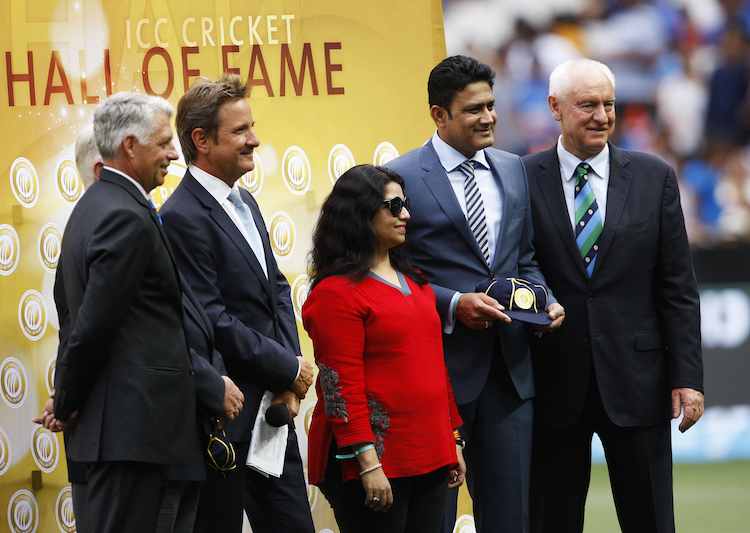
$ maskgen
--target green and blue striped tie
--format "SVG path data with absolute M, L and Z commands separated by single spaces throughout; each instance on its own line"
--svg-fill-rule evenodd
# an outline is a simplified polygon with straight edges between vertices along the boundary
M 595 266 L 599 249 L 598 241 L 603 229 L 603 222 L 593 190 L 587 176 L 593 171 L 588 163 L 582 162 L 576 168 L 574 175 L 576 179 L 574 202 L 575 212 L 575 232 L 577 245 L 586 265 L 586 272 L 588 277 L 592 276 Z

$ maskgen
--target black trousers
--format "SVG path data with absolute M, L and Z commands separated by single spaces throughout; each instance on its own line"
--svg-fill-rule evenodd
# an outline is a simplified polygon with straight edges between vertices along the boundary
M 333 480 L 322 487 L 322 491 L 333 508 L 336 521 L 342 533 L 435 533 L 440 531 L 448 493 L 448 468 L 442 468 L 431 473 L 412 477 L 392 478 L 390 482 L 394 500 L 392 507 L 386 512 L 376 512 L 365 506 L 366 495 L 360 480 L 354 480 L 343 483 Z
M 196 533 L 242 533 L 243 509 L 246 511 L 254 533 L 314 533 L 314 527 L 307 494 L 307 489 L 295 431 L 290 426 L 283 473 L 280 478 L 266 477 L 244 465 L 250 443 L 234 443 L 239 468 L 224 476 L 209 468 L 206 482 L 201 490 L 195 529 Z
M 86 522 L 85 527 L 77 530 L 82 533 L 142 533 L 156 530 L 164 481 L 163 467 L 159 465 L 134 462 L 105 462 L 91 464 L 88 470 Z
M 532 475 L 532 532 L 537 533 L 579 533 L 583 531 L 586 498 L 589 486 L 591 469 L 591 446 L 593 433 L 597 433 L 603 443 L 618 520 L 623 533 L 675 533 L 672 488 L 672 463 L 670 422 L 666 420 L 657 426 L 620 428 L 611 422 L 606 414 L 596 382 L 593 378 L 580 422 L 564 428 L 536 427 Z

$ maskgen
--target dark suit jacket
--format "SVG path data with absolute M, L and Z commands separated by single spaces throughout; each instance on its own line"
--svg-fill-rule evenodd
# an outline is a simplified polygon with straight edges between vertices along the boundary
M 535 261 L 532 240 L 533 233 L 526 175 L 519 156 L 491 148 L 484 150 L 501 195 L 503 211 L 495 254 L 490 267 L 485 262 L 432 143 L 428 143 L 390 162 L 387 166 L 404 177 L 410 208 L 407 243 L 415 264 L 425 272 L 436 294 L 439 313 L 444 320 L 448 315 L 451 298 L 455 292 L 475 292 L 478 285 L 493 277 L 522 277 L 544 285 L 545 281 Z M 494 358 L 498 356 L 498 344 L 520 399 L 534 397 L 534 383 L 526 329 L 523 324 L 498 325 L 486 331 L 470 330 L 457 321 L 453 333 L 443 336 L 447 364 L 458 404 L 465 404 L 477 398 L 484 387 Z
M 679 386 L 702 390 L 702 370 L 699 301 L 674 171 L 660 159 L 650 155 L 622 150 L 610 144 L 610 169 L 605 220 L 596 267 L 590 280 L 585 274 L 583 261 L 577 248 L 564 197 L 556 148 L 523 158 L 529 177 L 537 257 L 551 289 L 566 310 L 566 320 L 559 331 L 544 336 L 534 349 L 537 386 L 537 413 L 543 424 L 566 425 L 578 420 L 594 372 L 606 412 L 614 423 L 621 426 L 654 425 L 670 418 L 670 390 Z
M 229 375 L 245 395 L 245 406 L 240 414 L 227 428 L 228 436 L 235 441 L 248 441 L 253 423 L 264 390 L 280 391 L 288 388 L 295 379 L 298 369 L 299 342 L 290 297 L 290 288 L 274 259 L 265 225 L 257 203 L 249 193 L 241 189 L 242 198 L 250 208 L 263 242 L 269 278 L 267 279 L 252 250 L 239 230 L 216 200 L 187 172 L 180 184 L 161 209 L 161 215 L 181 272 L 205 310 L 214 328 L 216 347 L 222 355 Z
M 69 457 L 75 461 L 135 461 L 162 464 L 195 462 L 200 453 L 197 437 L 193 381 L 190 376 L 190 361 L 182 323 L 181 293 L 177 270 L 160 226 L 145 198 L 132 184 L 119 175 L 105 170 L 100 180 L 87 191 L 73 210 L 64 233 L 58 280 L 62 284 L 55 292 L 63 297 L 70 323 L 68 340 L 56 366 L 55 389 L 55 414 L 66 421 L 74 411 L 80 412 L 76 422 L 68 429 Z

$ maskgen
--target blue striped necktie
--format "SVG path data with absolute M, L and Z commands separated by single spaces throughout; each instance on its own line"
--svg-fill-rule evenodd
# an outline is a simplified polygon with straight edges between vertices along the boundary
M 475 179 L 475 162 L 472 160 L 465 160 L 458 168 L 464 175 L 464 188 L 466 204 L 466 215 L 470 230 L 476 241 L 482 253 L 486 263 L 490 265 L 490 258 L 488 242 L 488 231 L 483 200 Z
M 595 266 L 599 249 L 598 243 L 603 227 L 603 222 L 594 193 L 588 178 L 589 174 L 592 170 L 589 164 L 582 162 L 576 168 L 574 175 L 576 179 L 574 202 L 575 214 L 575 227 L 576 243 L 586 265 L 586 272 L 588 277 L 592 276 Z

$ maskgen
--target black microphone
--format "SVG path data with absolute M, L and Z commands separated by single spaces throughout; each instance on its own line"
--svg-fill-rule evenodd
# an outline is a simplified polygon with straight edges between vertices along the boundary
M 265 419 L 268 424 L 273 427 L 281 427 L 287 425 L 291 422 L 291 418 L 290 413 L 285 403 L 280 403 L 278 404 L 273 404 L 267 408 L 265 415 Z

